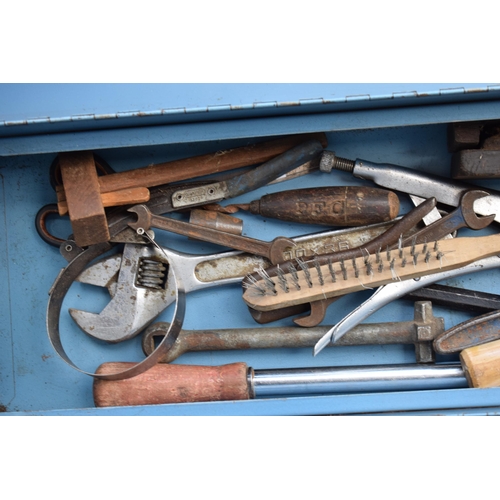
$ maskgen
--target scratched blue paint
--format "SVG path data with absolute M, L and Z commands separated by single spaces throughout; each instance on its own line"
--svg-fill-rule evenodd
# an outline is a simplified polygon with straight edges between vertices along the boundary
M 121 120 L 119 126 L 152 125 L 204 119 L 202 115 L 208 112 L 218 115 L 223 111 L 235 118 L 257 116 L 256 109 L 263 113 L 276 112 L 284 108 L 299 106 L 307 112 L 325 111 L 325 106 L 337 104 L 339 110 L 348 110 L 355 106 L 367 107 L 382 100 L 405 98 L 408 104 L 430 99 L 459 96 L 469 91 L 486 98 L 498 91 L 498 85 L 485 83 L 469 84 L 365 84 L 151 84 L 0 84 L 0 135 L 11 135 L 76 131 L 94 126 L 91 122 L 97 120 L 101 121 L 101 127 L 116 127 L 115 119 Z M 218 119 L 217 115 L 209 118 Z
M 211 142 L 219 140 L 240 140 L 258 137 L 267 137 L 306 132 L 335 131 L 408 126 L 443 123 L 450 121 L 468 121 L 498 118 L 500 111 L 500 100 L 470 102 L 466 107 L 459 103 L 424 105 L 412 107 L 409 114 L 406 108 L 395 107 L 366 111 L 354 110 L 341 113 L 320 113 L 308 115 L 299 115 L 291 113 L 295 108 L 283 108 L 283 116 L 252 118 L 230 121 L 226 120 L 208 121 L 133 128 L 100 129 L 96 126 L 94 130 L 75 133 L 60 133 L 0 138 L 0 156 L 10 156 L 52 153 L 85 149 L 96 150 L 112 148 L 125 148 L 166 144 L 185 144 L 193 142 Z
M 320 415 L 365 415 L 395 412 L 412 414 L 427 413 L 431 415 L 444 414 L 459 415 L 465 412 L 476 415 L 483 415 L 490 412 L 489 408 L 493 408 L 493 412 L 498 412 L 500 397 L 500 389 L 467 389 L 389 393 L 382 393 L 330 396 L 275 398 L 255 400 L 202 403 L 191 403 L 111 408 L 97 408 L 58 409 L 41 412 L 37 411 L 9 413 L 7 415 L 16 415 L 109 416 L 253 416 Z M 465 401 L 467 408 L 461 408 Z

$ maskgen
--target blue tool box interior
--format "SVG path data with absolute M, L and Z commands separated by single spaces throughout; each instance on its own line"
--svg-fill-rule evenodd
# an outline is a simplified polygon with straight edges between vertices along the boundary
M 449 123 L 500 119 L 500 86 L 491 84 L 390 84 L 320 85 L 0 85 L 0 142 L 0 281 L 0 409 L 6 415 L 306 415 L 419 413 L 426 414 L 494 414 L 500 407 L 500 389 L 460 389 L 280 397 L 238 401 L 95 409 L 92 394 L 93 379 L 71 368 L 54 352 L 47 335 L 45 323 L 48 292 L 61 269 L 67 264 L 57 249 L 42 241 L 35 230 L 35 215 L 42 206 L 57 201 L 49 177 L 49 166 L 60 151 L 93 150 L 118 172 L 158 163 L 222 150 L 285 135 L 325 131 L 329 149 L 342 157 L 398 165 L 449 177 L 451 153 L 447 149 L 447 127 Z M 313 358 L 312 349 L 280 349 L 186 353 L 174 362 L 182 364 L 219 365 L 241 361 L 256 369 L 415 363 L 415 350 L 413 345 L 329 347 Z M 110 345 L 87 336 L 73 322 L 67 311 L 71 307 L 99 313 L 110 299 L 106 289 L 74 283 L 65 300 L 60 320 L 63 344 L 74 364 L 91 373 L 105 361 L 141 361 L 143 357 L 139 336 L 122 343 Z M 232 284 L 189 293 L 184 328 L 191 330 L 257 327 L 242 299 L 241 284 Z M 224 203 L 246 203 L 268 193 L 289 189 L 330 185 L 374 185 L 345 172 L 315 173 L 264 187 Z M 325 230 L 323 226 L 288 223 L 239 212 L 235 215 L 244 221 L 242 234 L 269 241 L 278 236 L 291 237 Z M 192 254 L 211 254 L 229 249 L 156 230 L 156 242 L 175 250 Z M 450 285 L 494 293 L 500 292 L 500 277 L 496 270 L 467 275 L 445 282 Z M 366 323 L 413 320 L 413 301 L 397 300 L 372 315 Z M 350 294 L 329 307 L 323 324 L 334 324 L 373 293 L 369 290 Z M 447 329 L 471 317 L 472 313 L 433 306 L 434 315 L 443 317 Z M 72 232 L 67 217 L 50 221 L 50 230 L 64 238 Z M 409 196 L 398 192 L 403 215 L 412 208 Z M 500 189 L 500 180 L 475 181 L 477 185 Z M 171 306 L 154 321 L 168 321 L 172 314 Z M 497 223 L 479 232 L 487 235 L 498 231 Z M 457 361 L 459 356 L 441 356 L 437 362 Z M 268 326 L 293 325 L 291 317 Z M 474 235 L 471 230 L 460 230 L 460 235 Z M 185 220 L 185 214 L 174 215 Z

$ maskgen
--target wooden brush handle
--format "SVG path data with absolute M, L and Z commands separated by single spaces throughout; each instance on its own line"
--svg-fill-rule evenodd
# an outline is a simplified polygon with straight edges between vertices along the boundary
M 95 405 L 99 407 L 122 406 L 132 406 L 139 405 L 231 400 L 243 400 L 250 399 L 249 388 L 247 380 L 247 365 L 243 363 L 236 363 L 219 366 L 199 366 L 168 364 L 162 363 L 135 377 L 122 380 L 106 380 L 94 379 L 93 393 Z M 97 370 L 96 374 L 107 374 L 125 370 L 135 364 L 123 362 L 109 362 L 101 365 Z
M 246 277 L 242 282 L 244 290 L 243 299 L 249 307 L 261 311 L 266 311 L 329 298 L 371 288 L 375 288 L 399 280 L 405 280 L 459 268 L 477 260 L 498 254 L 500 247 L 500 234 L 480 237 L 456 238 L 436 242 L 425 243 L 399 249 L 386 250 L 382 249 L 373 256 L 359 248 L 359 257 L 337 263 L 319 264 L 319 259 L 314 259 L 296 264 L 291 261 L 279 264 L 283 273 L 272 280 L 263 273 Z M 320 259 L 325 260 L 326 255 L 322 255 Z
M 461 352 L 460 358 L 464 372 L 470 387 L 479 388 L 500 387 L 500 340 L 496 340 L 488 343 L 475 346 L 466 349 Z

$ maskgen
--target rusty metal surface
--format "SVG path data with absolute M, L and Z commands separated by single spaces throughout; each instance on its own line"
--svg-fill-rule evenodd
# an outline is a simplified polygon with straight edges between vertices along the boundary
M 209 227 L 216 230 L 234 234 L 241 235 L 243 230 L 243 221 L 240 219 L 224 213 L 206 210 L 194 209 L 190 211 L 189 223 L 205 227 Z
M 332 327 L 325 325 L 308 328 L 282 326 L 278 327 L 207 330 L 182 330 L 176 341 L 160 362 L 167 363 L 173 361 L 186 352 L 280 348 L 297 348 L 312 347 Z M 415 344 L 417 362 L 425 363 L 434 361 L 431 341 L 444 332 L 444 319 L 433 316 L 431 302 L 416 302 L 414 308 L 414 321 L 377 323 L 360 325 L 354 328 L 335 345 L 342 346 L 366 345 Z M 159 322 L 152 325 L 145 330 L 142 337 L 142 346 L 145 354 L 150 355 L 168 330 L 169 322 Z
M 463 322 L 448 330 L 434 340 L 434 349 L 441 354 L 452 354 L 461 352 L 465 348 L 471 347 L 500 339 L 500 309 L 471 319 Z
M 319 255 L 344 251 L 363 246 L 384 233 L 394 225 L 396 221 L 392 221 L 363 227 L 321 232 L 316 235 L 310 235 L 294 238 L 295 244 L 292 248 L 286 249 L 282 257 L 284 261 L 300 258 L 304 259 Z M 195 271 L 196 278 L 207 283 L 219 279 L 241 276 L 254 272 L 256 268 L 262 267 L 266 268 L 270 266 L 270 262 L 262 257 L 245 253 L 238 256 L 222 256 L 217 259 L 197 264 Z M 409 233 L 412 234 L 419 229 L 418 225 L 410 228 Z
M 137 222 L 129 222 L 129 226 L 138 231 L 144 232 L 152 227 L 172 232 L 200 240 L 205 241 L 238 250 L 262 256 L 269 260 L 274 264 L 282 262 L 285 251 L 295 246 L 294 240 L 284 237 L 277 237 L 269 243 L 265 241 L 229 233 L 206 227 L 196 225 L 172 218 L 154 215 L 145 205 L 137 205 L 127 210 L 137 215 Z
M 473 230 L 485 229 L 495 218 L 495 214 L 484 216 L 478 216 L 474 210 L 474 202 L 489 195 L 487 192 L 478 189 L 474 190 L 466 191 L 461 197 L 458 207 L 448 214 L 444 216 L 420 231 L 412 237 L 408 237 L 401 242 L 401 246 L 437 241 L 454 232 L 462 228 L 466 227 Z

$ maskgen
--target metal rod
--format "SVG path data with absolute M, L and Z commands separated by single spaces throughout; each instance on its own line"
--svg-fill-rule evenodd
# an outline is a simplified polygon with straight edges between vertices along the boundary
M 323 394 L 400 391 L 413 390 L 425 390 L 467 388 L 468 384 L 460 364 L 444 364 L 440 365 L 380 365 L 357 367 L 341 367 L 257 370 L 249 369 L 248 379 L 253 397 Z

